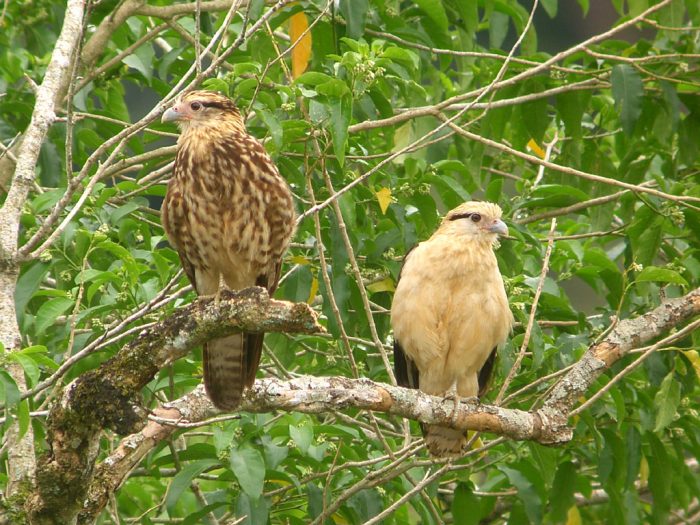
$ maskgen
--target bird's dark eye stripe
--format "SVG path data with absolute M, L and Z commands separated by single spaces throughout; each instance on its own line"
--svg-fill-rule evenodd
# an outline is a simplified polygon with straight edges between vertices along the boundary
M 221 109 L 226 109 L 226 107 L 223 103 L 217 102 L 199 102 L 205 107 L 207 107 Z
M 469 218 L 476 213 L 472 212 L 469 212 L 467 213 L 456 214 L 450 217 L 449 220 L 452 221 L 467 218 Z

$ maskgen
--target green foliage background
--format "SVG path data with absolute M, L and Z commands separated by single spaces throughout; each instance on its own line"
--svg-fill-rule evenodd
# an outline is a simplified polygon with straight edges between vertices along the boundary
M 497 253 L 518 326 L 499 357 L 496 392 L 517 355 L 542 266 L 550 217 L 557 216 L 556 239 L 530 345 L 519 374 L 509 387 L 507 406 L 527 410 L 536 405 L 556 379 L 527 386 L 574 363 L 619 318 L 633 317 L 697 287 L 700 280 L 700 203 L 629 190 L 539 166 L 440 126 L 440 114 L 451 118 L 497 78 L 509 49 L 528 23 L 529 11 L 515 1 L 342 0 L 337 7 L 318 0 L 284 5 L 236 48 L 202 86 L 227 92 L 249 117 L 248 128 L 265 143 L 294 192 L 299 214 L 349 187 L 341 196 L 300 222 L 277 297 L 311 302 L 322 315 L 330 337 L 268 335 L 262 374 L 289 377 L 297 374 L 359 376 L 390 382 L 382 353 L 391 354 L 388 312 L 403 253 L 435 231 L 440 215 L 467 199 L 489 199 L 501 205 L 512 233 Z M 410 498 L 383 519 L 382 523 L 668 523 L 673 515 L 698 512 L 700 439 L 698 334 L 654 353 L 589 409 L 572 419 L 574 440 L 558 449 L 481 435 L 481 445 L 418 491 L 414 487 L 444 465 L 405 444 L 401 420 L 354 410 L 314 417 L 296 413 L 240 414 L 240 418 L 179 432 L 176 438 L 158 446 L 124 484 L 99 522 L 154 523 L 156 518 L 185 518 L 177 523 L 207 523 L 209 511 L 218 517 L 248 514 L 247 523 L 365 523 L 408 493 Z M 192 13 L 180 17 L 106 68 L 98 69 L 164 22 L 159 16 L 134 15 L 117 27 L 96 63 L 77 73 L 70 104 L 42 147 L 36 188 L 23 214 L 20 246 L 34 235 L 69 188 L 71 195 L 59 218 L 76 211 L 50 247 L 22 265 L 15 298 L 25 349 L 12 357 L 23 366 L 30 388 L 40 384 L 71 356 L 91 345 L 94 351 L 73 363 L 58 384 L 64 384 L 104 361 L 140 329 L 194 298 L 179 271 L 178 255 L 166 244 L 158 213 L 172 159 L 173 128 L 155 121 L 133 134 L 112 159 L 107 151 L 86 164 L 97 148 L 157 104 L 195 63 L 195 37 L 207 44 L 226 16 L 226 11 L 201 12 L 199 32 Z M 552 57 L 538 47 L 538 37 L 561 6 L 552 0 L 541 3 L 543 25 L 530 28 L 498 84 L 453 121 L 460 128 L 523 153 L 542 155 L 561 166 L 677 196 L 700 197 L 700 85 L 698 79 L 700 9 L 695 1 L 675 1 L 650 16 L 633 42 L 612 37 L 571 52 L 550 67 L 508 83 Z M 40 81 L 60 28 L 64 6 L 59 2 L 6 3 L 0 35 L 0 134 L 5 146 L 28 125 L 35 100 L 27 78 Z M 147 406 L 182 396 L 201 381 L 200 354 L 176 361 L 143 391 Z M 32 425 L 38 449 L 43 446 L 44 419 L 29 414 L 46 408 L 53 386 L 22 402 L 9 375 L 1 371 L 8 424 Z M 293 80 L 290 75 L 288 19 L 303 12 L 311 26 L 312 52 L 306 73 Z M 223 51 L 271 8 L 258 0 L 239 10 L 224 33 Z M 118 4 L 108 1 L 91 4 L 85 41 Z M 652 6 L 650 0 L 613 1 L 620 23 Z M 74 211 L 98 163 L 107 163 L 107 171 Z M 592 390 L 599 390 L 636 356 L 629 357 L 602 376 Z M 133 316 L 167 287 L 164 304 Z M 104 435 L 103 455 L 120 442 L 120 436 Z M 579 0 L 580 17 L 586 16 L 589 1 Z M 433 110 L 403 118 L 413 107 Z M 392 199 L 384 211 L 380 204 L 388 189 Z M 417 423 L 411 422 L 413 441 L 421 437 Z M 460 105 L 439 106 L 453 96 Z

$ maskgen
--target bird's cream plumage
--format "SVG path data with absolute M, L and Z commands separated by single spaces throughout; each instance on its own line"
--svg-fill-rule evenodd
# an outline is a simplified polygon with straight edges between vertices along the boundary
M 508 231 L 501 219 L 501 209 L 495 204 L 483 202 L 467 202 L 449 212 L 431 238 L 421 243 L 407 255 L 393 300 L 391 318 L 394 334 L 397 377 L 402 385 L 414 387 L 432 395 L 455 393 L 461 398 L 475 397 L 484 389 L 488 373 L 480 373 L 497 346 L 505 341 L 513 321 L 493 247 L 498 235 Z M 426 442 L 432 454 L 439 456 L 460 454 L 466 441 L 464 433 L 450 428 L 427 426 Z

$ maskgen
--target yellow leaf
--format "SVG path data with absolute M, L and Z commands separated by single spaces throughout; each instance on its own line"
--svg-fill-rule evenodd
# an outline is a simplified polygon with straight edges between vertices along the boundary
M 474 442 L 472 445 L 471 449 L 474 450 L 476 450 L 481 448 L 484 446 L 483 442 L 479 436 Z
M 291 52 L 292 68 L 292 75 L 294 79 L 298 78 L 307 68 L 311 54 L 312 40 L 310 31 L 305 32 L 308 28 L 308 21 L 304 12 L 298 12 L 290 18 L 289 36 L 293 47 Z
M 388 291 L 395 291 L 395 286 L 393 280 L 389 277 L 388 277 L 380 281 L 374 282 L 368 285 L 367 288 L 371 293 L 383 292 Z
M 389 205 L 392 201 L 392 194 L 389 188 L 384 187 L 375 193 L 375 194 L 379 203 L 382 214 L 385 214 L 387 209 L 388 209 Z
M 542 159 L 545 159 L 546 155 L 546 152 L 539 146 L 535 140 L 531 138 L 527 144 L 531 151 L 533 151 L 536 155 Z
M 350 522 L 349 522 L 347 518 L 343 516 L 339 513 L 335 513 L 332 517 L 332 523 L 333 522 L 339 525 L 349 525 Z
M 299 255 L 295 255 L 290 259 L 293 264 L 304 265 L 309 265 L 311 261 L 307 258 L 303 256 Z
M 570 507 L 567 514 L 567 518 L 566 525 L 581 525 L 582 521 L 578 508 L 575 504 L 574 506 Z
M 319 286 L 318 278 L 314 275 L 311 285 L 309 296 L 307 300 L 307 304 L 312 304 L 315 299 L 318 292 Z
M 646 485 L 648 480 L 649 472 L 649 466 L 646 457 L 642 456 L 640 464 L 640 471 L 639 478 L 642 485 Z
M 395 153 L 401 150 L 407 146 L 412 142 L 414 137 L 412 120 L 407 122 L 395 130 L 393 139 L 394 141 L 394 145 L 391 151 Z M 402 154 L 394 159 L 394 163 L 401 165 L 405 161 L 406 154 Z
M 683 351 L 683 353 L 688 360 L 690 361 L 699 377 L 700 377 L 700 356 L 696 350 L 689 350 L 687 351 Z

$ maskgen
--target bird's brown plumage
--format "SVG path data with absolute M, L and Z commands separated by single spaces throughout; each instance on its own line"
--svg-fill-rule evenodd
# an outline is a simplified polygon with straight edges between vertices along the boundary
M 431 395 L 457 394 L 462 399 L 483 394 L 493 367 L 496 347 L 505 341 L 513 321 L 493 248 L 498 235 L 507 233 L 507 229 L 501 219 L 501 210 L 497 205 L 486 202 L 466 202 L 449 212 L 431 238 L 415 247 L 406 257 L 391 309 L 391 321 L 394 332 L 394 350 L 396 377 L 401 386 L 417 388 Z M 455 456 L 461 453 L 466 443 L 466 434 L 457 430 L 428 424 L 424 429 L 428 449 L 435 456 Z
M 235 290 L 257 285 L 266 287 L 272 294 L 278 283 L 282 257 L 294 232 L 295 216 L 290 189 L 262 145 L 246 132 L 243 119 L 231 100 L 214 92 L 195 91 L 182 95 L 175 105 L 164 113 L 162 121 L 176 121 L 181 129 L 174 170 L 162 208 L 162 223 L 170 241 L 178 253 L 185 272 L 199 295 L 216 295 L 221 286 Z M 261 355 L 263 334 L 240 333 L 208 342 L 203 349 L 204 380 L 206 389 L 214 404 L 221 409 L 232 410 L 239 405 L 243 389 L 253 384 Z

